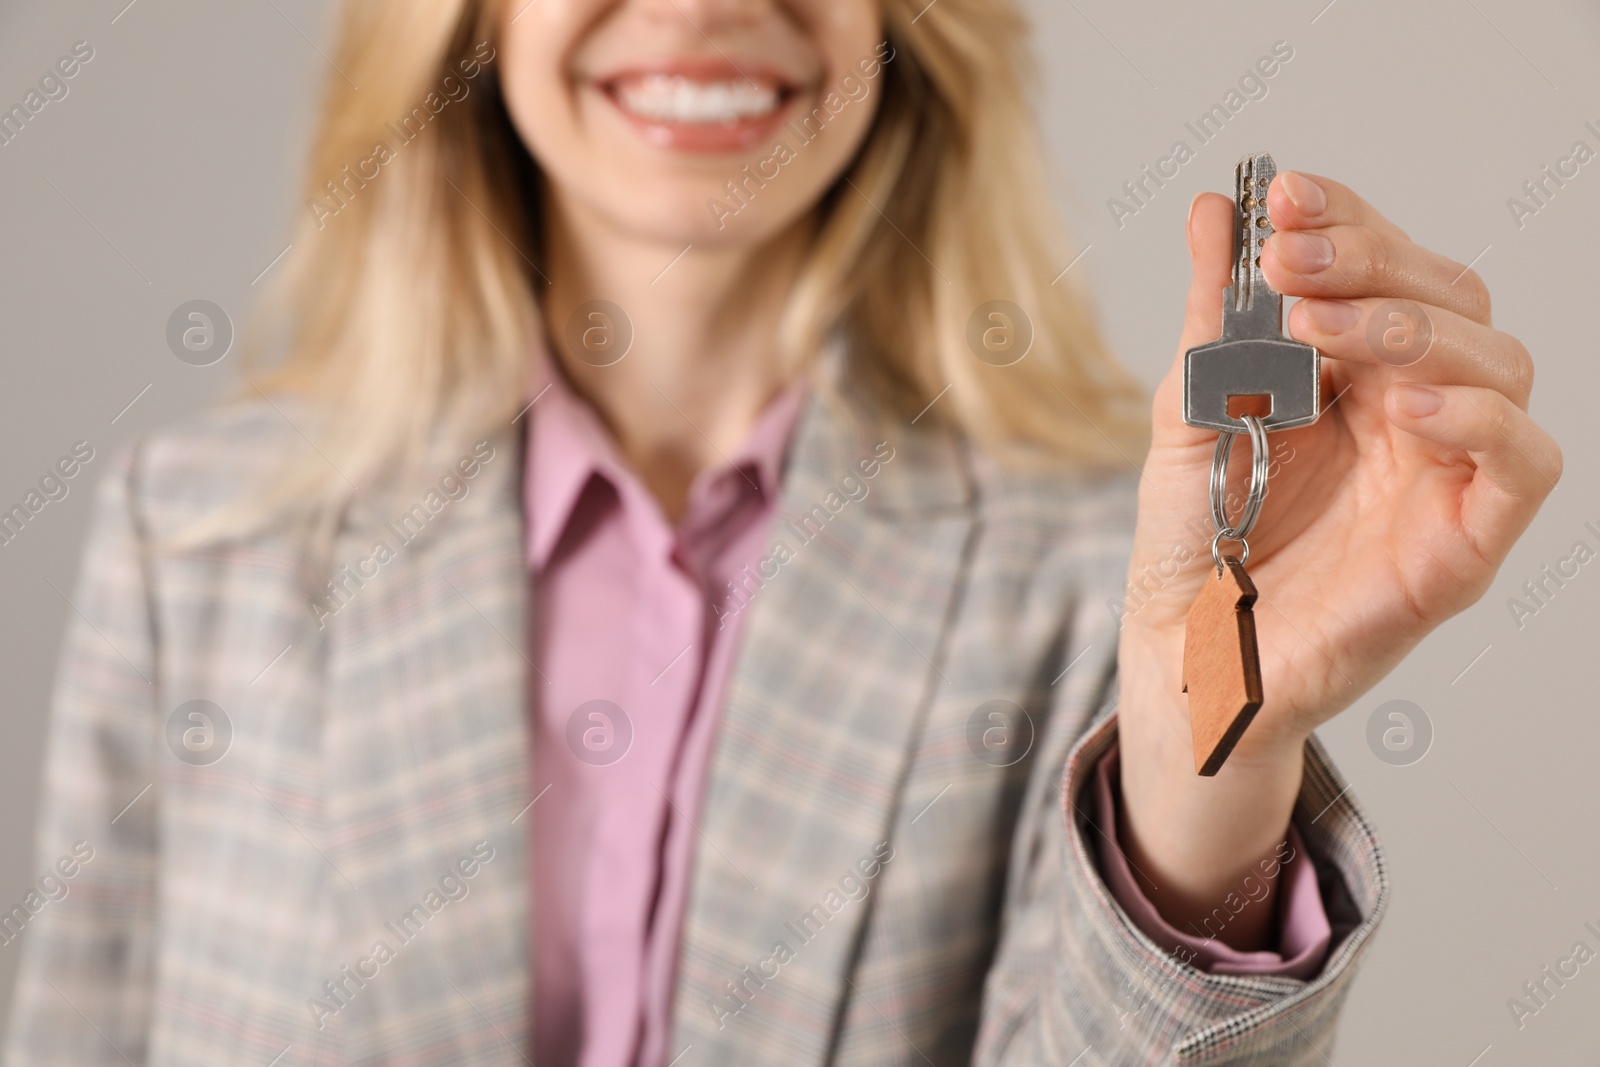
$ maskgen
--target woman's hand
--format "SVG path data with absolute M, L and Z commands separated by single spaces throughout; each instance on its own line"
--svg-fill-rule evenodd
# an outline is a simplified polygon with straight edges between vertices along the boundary
M 1418 245 L 1349 189 L 1328 179 L 1286 171 L 1269 188 L 1268 207 L 1275 230 L 1260 256 L 1263 273 L 1277 292 L 1303 298 L 1288 315 L 1287 332 L 1323 353 L 1324 413 L 1314 426 L 1270 435 L 1274 472 L 1259 523 L 1251 535 L 1248 570 L 1260 594 L 1254 609 L 1266 702 L 1216 778 L 1196 777 L 1181 672 L 1186 614 L 1202 584 L 1213 575 L 1207 482 L 1216 436 L 1181 421 L 1183 352 L 1218 337 L 1223 289 L 1231 282 L 1233 204 L 1226 196 L 1202 193 L 1191 207 L 1188 237 L 1195 272 L 1176 360 L 1155 395 L 1153 444 L 1144 472 L 1121 644 L 1121 752 L 1124 835 L 1132 859 L 1157 886 L 1153 902 L 1177 926 L 1211 911 L 1254 863 L 1281 843 L 1300 783 L 1302 746 L 1313 729 L 1359 698 L 1437 625 L 1477 600 L 1561 473 L 1560 448 L 1526 413 L 1533 376 L 1531 357 L 1516 339 L 1492 328 L 1488 291 L 1474 272 Z M 1257 907 L 1239 916 L 1224 939 L 1240 948 L 1261 947 L 1274 909 Z M 1239 437 L 1231 470 L 1242 478 L 1248 470 L 1249 435 Z

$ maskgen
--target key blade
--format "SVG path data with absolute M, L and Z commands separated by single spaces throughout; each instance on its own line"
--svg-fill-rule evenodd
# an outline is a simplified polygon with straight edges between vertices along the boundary
M 1269 152 L 1245 156 L 1236 167 L 1235 224 L 1233 276 L 1234 311 L 1242 312 L 1253 311 L 1264 298 L 1280 314 L 1274 321 L 1281 332 L 1281 298 L 1266 281 L 1258 263 L 1263 243 L 1273 231 L 1267 211 L 1266 197 L 1269 186 L 1276 173 L 1276 165 Z

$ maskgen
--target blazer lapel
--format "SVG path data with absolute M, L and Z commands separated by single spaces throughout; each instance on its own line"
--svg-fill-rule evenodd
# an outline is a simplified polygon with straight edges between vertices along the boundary
M 329 976 L 339 983 L 342 965 L 370 975 L 325 1024 L 335 1028 L 350 1063 L 375 1062 L 388 1047 L 428 1048 L 431 1062 L 522 1063 L 525 1049 L 527 984 L 525 821 L 512 822 L 527 803 L 526 664 L 523 623 L 527 588 L 520 500 L 521 434 L 507 429 L 478 444 L 440 446 L 430 461 L 431 484 L 362 498 L 335 547 L 335 574 L 345 591 L 326 618 L 327 677 L 324 735 L 327 853 L 339 899 L 336 943 L 344 955 L 327 961 Z
M 777 570 L 752 597 L 697 823 L 701 835 L 681 944 L 671 1058 L 692 1045 L 695 1064 L 820 1064 L 826 1060 L 861 929 L 874 897 L 852 900 L 844 876 L 875 869 L 886 851 L 908 756 L 935 688 L 948 684 L 938 667 L 972 532 L 971 483 L 963 453 L 952 436 L 930 428 L 876 428 L 827 390 L 814 395 L 798 430 L 763 578 Z

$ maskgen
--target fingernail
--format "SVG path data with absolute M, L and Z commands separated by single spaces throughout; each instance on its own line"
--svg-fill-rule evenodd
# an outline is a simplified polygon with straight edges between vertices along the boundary
M 1441 392 L 1433 388 L 1413 383 L 1397 383 L 1391 387 L 1395 397 L 1396 405 L 1402 413 L 1411 417 L 1419 418 L 1434 414 L 1442 407 L 1445 399 Z
M 1362 316 L 1360 308 L 1349 302 L 1333 300 L 1312 299 L 1303 301 L 1304 313 L 1310 318 L 1313 328 L 1322 334 L 1338 334 L 1350 329 L 1358 323 Z
M 1186 233 L 1192 226 L 1193 218 L 1196 206 L 1204 194 L 1203 191 L 1195 194 L 1191 201 L 1186 220 Z
M 1301 214 L 1309 217 L 1321 214 L 1327 208 L 1327 197 L 1321 186 L 1311 179 L 1297 172 L 1282 173 L 1279 178 L 1288 197 Z
M 1298 273 L 1309 274 L 1321 272 L 1334 262 L 1334 246 L 1329 239 L 1319 234 L 1304 233 L 1299 231 L 1289 231 L 1276 234 L 1271 240 L 1277 245 L 1277 257 L 1283 265 Z

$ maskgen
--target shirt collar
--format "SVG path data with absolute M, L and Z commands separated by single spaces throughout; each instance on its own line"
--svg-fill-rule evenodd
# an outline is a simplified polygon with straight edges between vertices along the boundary
M 657 502 L 621 456 L 617 444 L 593 408 L 573 390 L 542 345 L 535 351 L 528 395 L 524 500 L 528 531 L 527 560 L 534 569 L 544 569 L 567 526 L 584 490 L 597 475 L 612 487 L 640 544 L 648 549 L 670 550 L 674 534 Z M 703 499 L 711 482 L 731 470 L 753 480 L 768 507 L 778 500 L 787 450 L 807 392 L 803 377 L 788 385 L 763 410 L 743 442 L 725 460 L 698 473 L 691 486 L 685 521 L 693 521 L 697 501 Z

